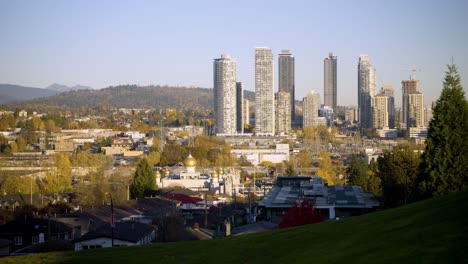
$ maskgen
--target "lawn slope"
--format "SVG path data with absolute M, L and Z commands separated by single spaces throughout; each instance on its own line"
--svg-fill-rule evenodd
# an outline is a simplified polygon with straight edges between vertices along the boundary
M 362 216 L 331 222 L 258 234 L 215 240 L 184 242 L 153 245 L 149 246 L 94 250 L 79 252 L 61 252 L 0 259 L 4 263 L 184 263 L 467 263 L 468 248 L 467 241 L 468 218 L 467 216 L 468 192 L 464 192 L 436 198 L 394 209 L 377 212 Z

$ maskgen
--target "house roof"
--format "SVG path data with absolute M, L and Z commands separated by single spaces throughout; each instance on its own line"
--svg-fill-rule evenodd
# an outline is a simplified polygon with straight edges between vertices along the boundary
M 5 224 L 0 226 L 0 236 L 7 236 L 15 234 L 38 234 L 43 233 L 47 234 L 49 231 L 53 233 L 63 233 L 68 232 L 72 229 L 66 225 L 66 224 L 52 220 L 35 218 L 30 219 L 22 219 L 11 221 Z
M 164 196 L 165 198 L 174 200 L 178 201 L 182 203 L 194 203 L 194 204 L 198 202 L 203 201 L 203 199 L 196 197 L 189 196 L 184 194 L 176 193 L 166 193 Z
M 114 230 L 114 239 L 131 242 L 137 242 L 144 237 L 150 234 L 155 230 L 152 226 L 145 224 L 137 222 L 129 221 L 131 222 L 116 222 Z M 112 236 L 112 231 L 110 223 L 108 223 L 96 229 L 85 234 L 80 238 L 76 240 L 76 242 L 89 240 L 97 238 L 104 238 L 102 237 L 111 238 Z

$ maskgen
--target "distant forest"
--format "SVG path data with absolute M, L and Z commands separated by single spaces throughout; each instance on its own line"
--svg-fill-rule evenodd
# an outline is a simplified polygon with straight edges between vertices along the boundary
M 105 106 L 117 108 L 150 108 L 159 109 L 176 108 L 181 110 L 198 109 L 202 109 L 211 110 L 213 106 L 213 90 L 204 88 L 193 88 L 162 86 L 146 86 L 126 85 L 122 86 L 111 87 L 98 90 L 82 90 L 65 92 L 53 96 L 14 103 L 7 104 L 6 107 L 11 109 L 17 107 L 25 109 L 35 109 L 45 111 L 51 108 L 57 110 L 88 108 L 99 108 Z M 244 91 L 245 98 L 254 102 L 254 93 L 250 91 Z

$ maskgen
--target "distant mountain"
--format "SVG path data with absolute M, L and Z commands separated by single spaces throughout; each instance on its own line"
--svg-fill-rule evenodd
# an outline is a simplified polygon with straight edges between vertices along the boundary
M 55 95 L 60 92 L 57 91 L 46 89 L 30 87 L 26 87 L 17 85 L 5 84 L 0 84 L 0 104 L 15 102 L 26 100 L 30 100 L 32 99 L 46 97 L 50 96 Z
M 86 86 L 78 85 L 72 86 L 72 87 L 60 84 L 54 83 L 45 88 L 45 89 L 52 90 L 60 92 L 65 92 L 75 90 L 85 90 L 89 89 L 92 90 L 93 88 Z
M 118 108 L 144 108 L 165 109 L 169 108 L 186 109 L 199 109 L 212 110 L 213 106 L 213 90 L 205 88 L 191 88 L 164 86 L 147 86 L 125 85 L 96 90 L 87 90 L 69 91 L 45 98 L 36 99 L 24 102 L 21 102 L 21 106 L 29 109 L 38 108 L 54 107 L 63 108 L 95 108 L 103 106 L 108 106 Z M 245 98 L 251 100 L 254 93 L 249 91 L 245 91 Z M 18 106 L 18 104 L 10 104 L 10 106 Z

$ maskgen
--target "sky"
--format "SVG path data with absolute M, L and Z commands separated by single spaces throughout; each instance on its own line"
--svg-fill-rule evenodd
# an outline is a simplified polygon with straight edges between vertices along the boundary
M 377 86 L 391 85 L 395 88 L 396 106 L 401 106 L 401 80 L 409 78 L 413 67 L 427 105 L 436 100 L 440 94 L 447 65 L 453 60 L 457 65 L 466 94 L 468 83 L 468 0 L 389 0 L 273 1 L 238 0 L 234 1 L 199 0 L 195 1 L 126 1 L 108 0 L 44 1 L 0 0 L 0 82 L 35 87 L 45 87 L 55 82 L 71 86 L 77 84 L 100 88 L 122 84 L 195 86 L 213 88 L 213 60 L 226 52 L 237 61 L 237 79 L 244 82 L 247 90 L 254 91 L 254 48 L 263 46 L 272 48 L 275 60 L 275 86 L 277 91 L 277 67 L 278 53 L 283 49 L 289 49 L 295 57 L 296 100 L 300 100 L 311 90 L 319 91 L 323 99 L 323 59 L 332 51 L 338 56 L 338 105 L 357 105 L 357 67 L 359 54 L 368 54 L 377 74 Z

